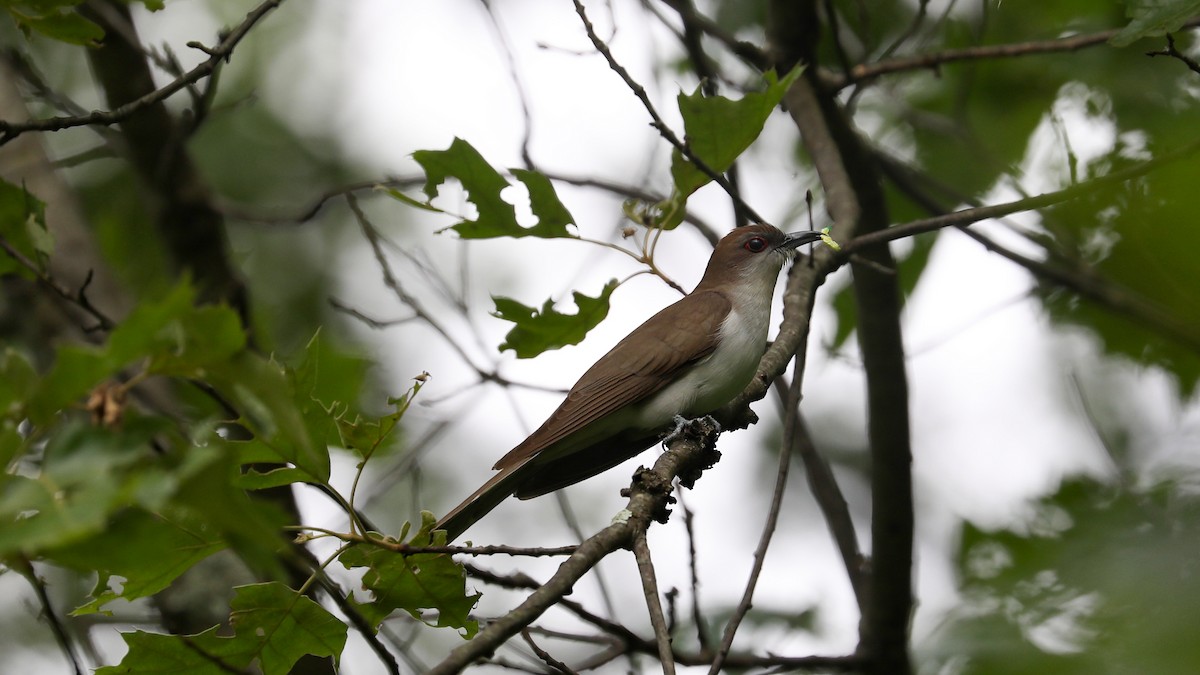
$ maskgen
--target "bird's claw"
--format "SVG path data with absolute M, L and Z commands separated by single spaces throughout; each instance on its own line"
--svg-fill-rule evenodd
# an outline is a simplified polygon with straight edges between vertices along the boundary
M 691 419 L 686 418 L 682 415 L 676 414 L 673 419 L 675 427 L 663 437 L 662 442 L 665 445 L 677 439 L 685 430 L 690 424 L 700 421 L 706 421 L 714 426 L 717 433 L 722 431 L 721 425 L 710 415 L 706 415 L 702 417 Z

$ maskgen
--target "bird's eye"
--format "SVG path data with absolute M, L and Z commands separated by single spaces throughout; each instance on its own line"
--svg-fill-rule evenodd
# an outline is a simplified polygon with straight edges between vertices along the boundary
M 751 238 L 744 243 L 744 248 L 749 251 L 755 253 L 761 252 L 767 248 L 768 244 L 765 238 L 756 236 Z

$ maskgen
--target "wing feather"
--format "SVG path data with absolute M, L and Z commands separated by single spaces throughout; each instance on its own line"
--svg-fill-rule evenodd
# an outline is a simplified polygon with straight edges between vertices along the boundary
M 661 310 L 615 346 L 589 369 L 572 388 L 566 398 L 537 431 L 498 461 L 494 468 L 502 469 L 519 464 L 600 419 L 654 394 L 676 379 L 679 372 L 715 350 L 719 328 L 732 307 L 728 298 L 716 291 L 701 291 Z

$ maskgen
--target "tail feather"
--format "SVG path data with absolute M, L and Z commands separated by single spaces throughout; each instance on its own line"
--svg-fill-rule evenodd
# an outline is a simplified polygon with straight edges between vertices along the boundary
M 439 521 L 434 528 L 447 531 L 447 542 L 452 542 L 477 521 L 486 515 L 517 490 L 520 479 L 518 471 L 528 460 L 506 469 L 494 476 Z

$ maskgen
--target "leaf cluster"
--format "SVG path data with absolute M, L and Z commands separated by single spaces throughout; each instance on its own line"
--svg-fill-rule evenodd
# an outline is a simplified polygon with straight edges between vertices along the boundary
M 373 543 L 391 539 L 366 531 L 350 496 L 341 496 L 330 482 L 332 450 L 339 448 L 358 455 L 360 472 L 370 458 L 393 443 L 398 425 L 424 380 L 423 376 L 382 415 L 364 415 L 352 400 L 329 398 L 331 379 L 362 368 L 330 351 L 318 335 L 288 364 L 251 350 L 239 316 L 228 307 L 198 304 L 195 290 L 185 280 L 161 296 L 143 301 L 122 322 L 94 343 L 58 346 L 48 370 L 40 373 L 26 355 L 10 347 L 0 354 L 0 557 L 15 570 L 45 564 L 97 575 L 91 596 L 72 613 L 109 612 L 115 601 L 139 601 L 165 589 L 200 562 L 223 550 L 238 555 L 263 582 L 238 588 L 230 616 L 233 635 L 220 634 L 217 626 L 196 635 L 126 634 L 129 652 L 120 665 L 100 670 L 104 673 L 162 671 L 225 672 L 256 667 L 265 673 L 286 673 L 304 654 L 338 657 L 346 641 L 348 625 L 303 592 L 282 583 L 296 558 L 283 532 L 294 525 L 282 511 L 255 495 L 258 490 L 296 484 L 316 485 L 335 497 L 347 513 L 349 530 L 324 534 L 346 540 L 334 557 L 347 568 L 361 568 L 370 594 L 351 605 L 374 627 L 399 608 L 420 619 L 427 609 L 439 610 L 435 623 L 472 633 L 477 629 L 468 614 L 478 596 L 466 594 L 464 571 L 445 554 L 405 555 Z M 40 235 L 42 205 L 19 187 L 0 183 L 0 241 L 30 264 L 19 272 L 51 283 L 38 261 L 48 255 L 49 241 Z M 168 411 L 140 404 L 146 391 L 175 390 L 183 409 Z M 431 518 L 412 541 L 430 544 Z M 316 567 L 306 586 L 322 578 Z

